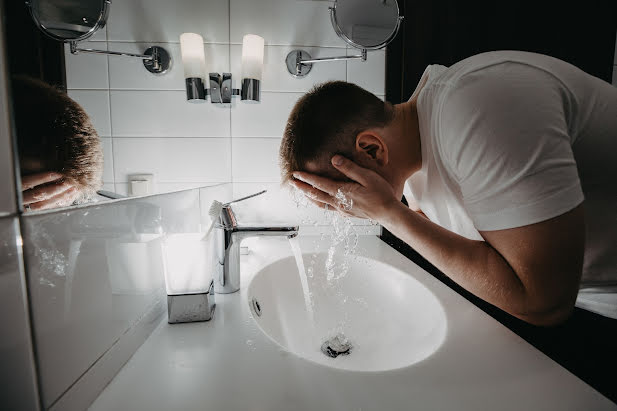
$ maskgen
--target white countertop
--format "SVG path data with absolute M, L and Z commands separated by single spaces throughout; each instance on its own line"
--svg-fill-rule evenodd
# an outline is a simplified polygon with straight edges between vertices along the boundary
M 360 236 L 358 254 L 380 260 L 409 273 L 433 292 L 444 307 L 447 319 L 447 336 L 442 346 L 427 359 L 406 368 L 383 372 L 350 372 L 322 366 L 302 359 L 283 350 L 262 333 L 251 317 L 246 295 L 247 285 L 254 274 L 275 259 L 292 254 L 286 239 L 270 238 L 251 243 L 251 254 L 242 257 L 242 287 L 239 293 L 215 296 L 217 305 L 213 321 L 202 323 L 168 325 L 165 319 L 89 408 L 94 411 L 125 410 L 269 410 L 448 410 L 617 410 L 616 405 L 380 240 L 372 236 Z M 304 253 L 317 243 L 316 237 L 299 237 Z

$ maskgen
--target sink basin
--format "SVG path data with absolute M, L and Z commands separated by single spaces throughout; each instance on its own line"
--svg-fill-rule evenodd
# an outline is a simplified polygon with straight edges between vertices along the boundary
M 265 267 L 255 274 L 248 287 L 247 297 L 253 317 L 259 327 L 268 337 L 288 351 L 304 359 L 330 367 L 352 371 L 374 372 L 398 369 L 410 366 L 429 357 L 440 347 L 446 335 L 447 323 L 444 310 L 438 299 L 423 285 L 409 274 L 380 261 L 356 256 L 348 257 L 349 268 L 345 275 L 328 277 L 325 267 L 327 254 L 321 253 L 316 255 L 304 254 L 303 258 L 307 268 L 312 267 L 312 273 L 307 277 L 312 302 L 314 323 L 310 320 L 295 259 L 291 257 L 280 259 Z M 335 356 L 327 355 L 322 347 L 333 340 L 337 343 L 345 342 L 341 355 Z

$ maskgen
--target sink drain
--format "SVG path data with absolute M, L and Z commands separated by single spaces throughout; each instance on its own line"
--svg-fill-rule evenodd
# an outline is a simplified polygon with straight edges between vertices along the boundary
M 321 349 L 322 352 L 329 357 L 334 358 L 338 357 L 340 355 L 349 355 L 351 352 L 352 346 L 348 339 L 342 334 L 338 334 L 332 338 L 327 340 L 322 344 Z
M 262 315 L 261 307 L 258 301 L 254 298 L 252 298 L 250 303 L 251 307 L 252 308 L 254 313 L 259 317 Z

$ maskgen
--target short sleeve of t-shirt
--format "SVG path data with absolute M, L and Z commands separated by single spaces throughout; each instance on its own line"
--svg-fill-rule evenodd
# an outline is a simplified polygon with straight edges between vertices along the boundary
M 437 148 L 445 169 L 460 190 L 464 205 L 478 231 L 486 231 L 520 227 L 553 218 L 574 208 L 584 200 L 571 144 L 566 117 L 571 109 L 562 86 L 552 75 L 537 68 L 518 63 L 506 62 L 467 74 L 446 91 L 439 111 Z

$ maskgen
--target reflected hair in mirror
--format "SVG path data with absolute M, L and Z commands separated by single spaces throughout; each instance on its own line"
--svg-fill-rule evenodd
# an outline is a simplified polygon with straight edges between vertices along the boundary
M 13 107 L 20 169 L 22 177 L 44 172 L 56 172 L 63 175 L 64 180 L 79 190 L 78 202 L 84 202 L 91 198 L 102 185 L 103 157 L 101 141 L 87 114 L 82 107 L 62 91 L 39 80 L 24 76 L 14 76 L 12 81 Z

